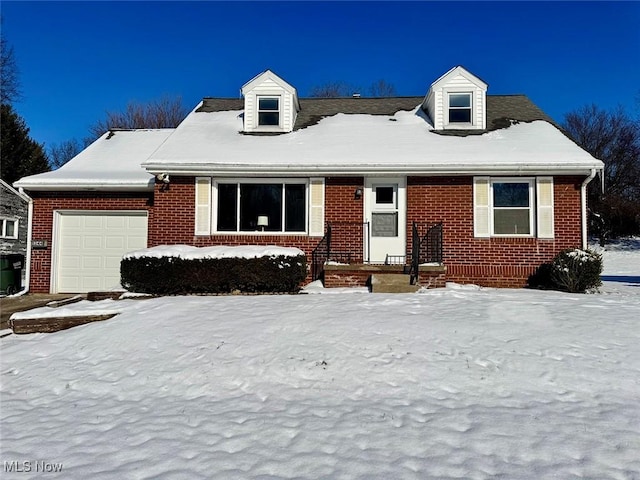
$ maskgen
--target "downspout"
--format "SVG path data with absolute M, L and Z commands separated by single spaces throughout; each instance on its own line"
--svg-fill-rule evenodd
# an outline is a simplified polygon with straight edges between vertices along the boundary
M 30 284 L 31 256 L 32 231 L 33 209 L 33 199 L 25 193 L 23 188 L 19 187 L 19 192 L 28 202 L 28 212 L 27 235 L 27 244 L 25 266 L 26 270 L 25 279 L 25 284 L 22 290 L 13 295 L 14 297 L 23 295 L 29 292 Z
M 589 175 L 582 183 L 581 188 L 581 198 L 582 234 L 582 249 L 586 249 L 588 245 L 587 230 L 587 186 L 593 179 L 596 175 L 597 171 L 594 167 Z

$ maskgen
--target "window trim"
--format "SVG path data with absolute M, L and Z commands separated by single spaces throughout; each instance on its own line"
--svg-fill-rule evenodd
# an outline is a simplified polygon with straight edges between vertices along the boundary
M 278 131 L 282 130 L 282 103 L 283 97 L 279 94 L 258 94 L 255 101 L 256 103 L 256 107 L 255 126 L 256 130 L 265 130 Z M 277 111 L 278 117 L 278 125 L 262 125 L 260 122 L 260 113 L 273 113 Z M 260 99 L 273 99 L 277 100 L 278 104 L 278 110 L 260 110 Z
M 489 183 L 489 216 L 490 236 L 500 238 L 535 238 L 537 234 L 536 228 L 538 215 L 535 192 L 536 184 L 536 177 L 491 177 Z M 529 233 L 525 234 L 516 234 L 512 233 L 506 234 L 495 233 L 495 209 L 508 209 L 529 210 Z M 509 183 L 513 183 L 528 184 L 528 199 L 529 203 L 527 207 L 494 207 L 494 184 L 500 184 Z
M 476 123 L 474 120 L 474 92 L 467 90 L 455 91 L 457 90 L 448 90 L 445 92 L 446 98 L 445 127 L 453 128 L 470 127 L 475 127 Z M 450 111 L 453 110 L 469 110 L 470 114 L 470 122 L 454 122 L 450 121 Z M 469 107 L 451 107 L 451 95 L 467 95 L 469 98 Z
M 2 224 L 0 232 L 0 238 L 9 239 L 18 239 L 19 235 L 19 218 L 4 217 L 0 217 Z M 8 221 L 14 223 L 14 231 L 13 235 L 6 235 Z
M 554 176 L 473 176 L 472 181 L 473 185 L 472 196 L 473 238 L 481 239 L 500 238 L 529 238 L 539 240 L 552 240 L 556 239 L 555 220 L 556 199 L 554 193 Z M 534 225 L 530 235 L 523 234 L 519 235 L 513 234 L 494 234 L 493 207 L 493 191 L 492 184 L 506 181 L 521 182 L 529 182 L 534 191 L 529 190 L 529 199 L 532 216 L 530 220 Z
M 310 225 L 310 185 L 309 178 L 217 178 L 212 183 L 212 190 L 211 234 L 220 235 L 255 235 L 274 236 L 309 235 Z M 274 184 L 283 186 L 282 217 L 282 231 L 244 231 L 240 230 L 240 217 L 239 213 L 240 205 L 240 184 Z M 287 184 L 305 185 L 305 227 L 304 231 L 285 231 L 285 218 L 286 206 L 284 196 L 284 186 Z M 236 231 L 224 231 L 218 230 L 218 184 L 234 184 L 238 186 L 236 194 L 237 195 L 236 210 Z

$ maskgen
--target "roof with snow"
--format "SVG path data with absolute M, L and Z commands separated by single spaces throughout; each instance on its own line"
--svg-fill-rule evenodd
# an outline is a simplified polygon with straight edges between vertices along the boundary
M 104 190 L 127 190 L 136 191 L 153 190 L 154 177 L 141 167 L 141 163 L 146 159 L 167 139 L 174 129 L 140 129 L 138 130 L 113 130 L 104 134 L 87 148 L 58 169 L 53 171 L 24 177 L 13 184 L 17 187 L 21 187 L 32 190 L 76 190 L 81 189 Z
M 429 118 L 422 109 L 424 97 L 366 98 L 300 98 L 300 109 L 293 132 L 275 135 L 253 135 L 243 133 L 243 99 L 205 98 L 176 129 L 117 130 L 105 134 L 58 170 L 22 178 L 13 185 L 30 190 L 65 190 L 148 191 L 153 189 L 154 174 L 166 172 L 172 175 L 267 176 L 358 175 L 533 174 L 587 174 L 593 169 L 601 169 L 603 164 L 568 139 L 539 108 L 523 95 L 488 95 L 487 100 L 487 129 L 478 131 L 453 130 L 435 131 Z
M 172 136 L 142 164 L 153 173 L 254 176 L 417 174 L 505 174 L 585 173 L 602 168 L 602 163 L 579 147 L 552 124 L 549 118 L 523 95 L 487 97 L 487 131 L 435 132 L 428 117 L 421 108 L 424 97 L 300 99 L 301 108 L 293 132 L 275 135 L 259 135 L 243 134 L 243 100 L 206 98 L 178 127 Z
M 299 100 L 301 108 L 294 127 L 294 131 L 316 124 L 323 118 L 341 114 L 393 115 L 399 111 L 409 111 L 413 110 L 424 101 L 424 97 L 411 96 L 411 97 L 365 98 L 340 97 L 336 98 L 304 98 Z M 553 123 L 553 120 L 534 104 L 524 95 L 487 95 L 487 131 L 503 128 L 509 124 L 509 120 L 517 120 L 523 122 L 528 122 L 536 120 L 543 120 Z M 244 107 L 244 100 L 232 98 L 212 98 L 208 97 L 203 99 L 202 103 L 195 112 L 241 111 Z M 437 133 L 461 136 L 485 133 L 483 130 L 448 130 Z

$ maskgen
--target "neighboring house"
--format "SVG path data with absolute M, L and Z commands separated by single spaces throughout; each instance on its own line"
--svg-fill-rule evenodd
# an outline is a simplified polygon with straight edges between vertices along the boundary
M 604 166 L 566 137 L 543 112 L 522 95 L 487 95 L 487 84 L 463 68 L 457 66 L 435 81 L 424 97 L 301 99 L 293 86 L 267 69 L 242 87 L 243 99 L 205 98 L 175 130 L 114 131 L 103 136 L 58 171 L 23 178 L 15 184 L 24 187 L 34 200 L 33 239 L 47 242 L 48 248 L 32 252 L 31 291 L 77 292 L 110 287 L 118 282 L 119 255 L 132 249 L 163 244 L 217 245 L 268 244 L 299 247 L 306 252 L 313 267 L 308 280 L 323 275 L 327 286 L 364 284 L 372 271 L 411 271 L 423 284 L 442 285 L 444 280 L 492 286 L 523 286 L 537 266 L 552 259 L 560 250 L 586 244 L 586 185 Z
M 0 179 L 0 191 L 1 195 L 0 208 L 0 220 L 2 223 L 0 233 L 0 254 L 17 254 L 26 255 L 27 246 L 28 206 L 29 198 L 15 189 L 4 181 Z
M 10 294 L 21 290 L 26 274 L 25 262 L 27 251 L 29 197 L 16 190 L 0 178 L 0 253 L 2 257 L 2 278 L 0 282 L 0 292 Z

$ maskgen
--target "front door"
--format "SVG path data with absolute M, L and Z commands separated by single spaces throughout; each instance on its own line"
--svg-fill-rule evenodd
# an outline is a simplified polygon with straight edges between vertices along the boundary
M 390 263 L 404 263 L 404 257 L 406 253 L 406 178 L 368 178 L 365 184 L 365 222 L 369 222 L 368 249 L 370 263 L 384 263 L 389 257 Z

